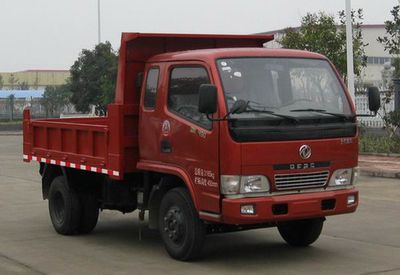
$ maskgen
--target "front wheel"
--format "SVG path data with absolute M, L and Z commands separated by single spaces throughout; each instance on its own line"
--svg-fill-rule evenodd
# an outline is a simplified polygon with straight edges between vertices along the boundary
M 298 220 L 294 221 L 282 222 L 278 224 L 278 228 L 279 232 L 282 237 L 289 245 L 294 246 L 298 246 L 302 247 L 307 246 L 311 244 L 317 240 L 322 230 L 323 226 L 324 218 L 320 218 L 316 219 Z
M 172 258 L 185 261 L 194 259 L 200 256 L 203 246 L 205 238 L 205 225 L 200 219 L 189 194 L 185 188 L 180 187 L 170 190 L 163 198 L 160 206 L 159 225 L 160 233 L 167 251 Z

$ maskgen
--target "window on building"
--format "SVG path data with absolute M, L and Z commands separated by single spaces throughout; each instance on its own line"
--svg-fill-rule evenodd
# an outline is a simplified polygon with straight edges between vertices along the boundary
M 382 65 L 388 62 L 391 62 L 391 58 L 387 57 L 373 57 L 369 56 L 368 58 L 367 56 L 367 64 Z

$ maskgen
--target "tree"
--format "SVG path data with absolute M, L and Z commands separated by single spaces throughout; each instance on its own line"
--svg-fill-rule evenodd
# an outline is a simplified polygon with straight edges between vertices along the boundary
M 392 63 L 394 70 L 392 74 L 392 78 L 396 79 L 394 87 L 389 85 L 391 89 L 389 91 L 389 96 L 385 97 L 390 99 L 386 101 L 389 102 L 394 92 L 393 87 L 397 92 L 394 97 L 396 101 L 395 104 L 395 108 L 399 107 L 396 105 L 400 105 L 398 97 L 400 97 L 400 85 L 399 81 L 400 75 L 400 12 L 400 5 L 394 6 L 392 10 L 390 11 L 392 16 L 392 21 L 389 20 L 385 21 L 385 28 L 387 35 L 377 38 L 377 41 L 381 43 L 384 47 L 385 51 L 387 51 L 393 56 Z M 396 110 L 388 113 L 384 112 L 383 120 L 385 124 L 385 128 L 388 130 L 390 137 L 394 137 L 400 126 L 400 110 Z
M 387 130 L 390 138 L 397 137 L 399 136 L 398 129 L 400 129 L 400 110 L 398 110 L 390 112 L 383 117 L 384 122 L 386 130 Z
M 14 74 L 10 74 L 9 79 L 8 77 L 8 82 L 10 86 L 11 90 L 14 90 L 15 86 L 18 82 L 18 78 L 15 77 Z
M 117 72 L 118 58 L 109 41 L 95 46 L 94 50 L 90 50 L 84 49 L 77 60 L 75 61 L 70 70 L 71 76 L 69 83 L 72 93 L 71 102 L 74 104 L 77 111 L 89 112 L 91 104 L 95 106 L 96 110 L 102 114 L 106 114 L 106 105 L 113 101 Z
M 14 110 L 15 96 L 16 95 L 12 94 L 8 96 L 7 101 L 9 108 L 10 121 L 13 121 L 14 117 Z
M 42 105 L 45 107 L 46 113 L 46 117 L 51 116 L 49 117 L 53 117 L 56 113 L 60 112 L 60 109 L 66 105 L 69 104 L 72 93 L 71 93 L 69 85 L 65 84 L 67 85 L 57 86 L 47 86 L 41 100 Z
M 399 13 L 400 9 L 400 6 L 394 6 L 391 12 L 393 18 L 391 22 L 390 20 L 385 21 L 385 28 L 387 35 L 382 37 L 378 37 L 377 40 L 379 42 L 383 45 L 385 50 L 395 57 L 392 62 L 395 69 L 393 73 L 393 78 L 400 78 L 400 17 Z
M 289 28 L 285 30 L 283 37 L 279 41 L 284 48 L 301 49 L 319 53 L 328 57 L 335 65 L 344 78 L 346 78 L 346 70 L 347 68 L 345 18 L 345 14 L 342 10 L 339 14 L 340 24 L 336 24 L 334 17 L 323 12 L 315 13 L 309 13 L 302 18 L 301 25 L 298 29 Z M 361 26 L 363 18 L 363 13 L 360 8 L 359 10 L 351 12 L 353 26 L 353 42 L 354 64 L 354 70 L 356 75 L 360 75 L 362 69 L 366 64 L 364 49 L 367 45 L 362 40 Z
M 25 81 L 21 82 L 18 82 L 16 88 L 18 90 L 29 90 L 29 86 L 27 82 Z
M 38 74 L 36 71 L 35 81 L 34 79 L 33 88 L 34 90 L 38 90 L 39 82 Z
M 0 90 L 3 88 L 4 84 L 3 78 L 1 74 L 0 76 Z

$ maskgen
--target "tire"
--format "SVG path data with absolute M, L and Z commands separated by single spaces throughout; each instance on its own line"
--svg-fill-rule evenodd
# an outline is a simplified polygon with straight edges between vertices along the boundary
M 299 247 L 304 247 L 309 245 L 316 241 L 320 235 L 322 230 L 323 226 L 324 219 L 320 218 L 316 219 L 300 220 L 284 222 L 278 224 L 278 228 L 279 232 L 282 237 L 289 245 Z
M 58 176 L 52 181 L 49 192 L 48 201 L 50 217 L 54 228 L 57 233 L 64 235 L 69 235 L 76 234 L 79 224 L 81 216 L 81 207 L 78 195 L 71 189 L 69 187 L 63 176 Z
M 159 226 L 160 233 L 166 249 L 168 253 L 172 258 L 183 261 L 192 260 L 200 257 L 205 239 L 205 225 L 200 219 L 189 194 L 185 188 L 179 187 L 167 192 L 163 198 L 160 205 Z
M 81 209 L 81 214 L 80 221 L 78 227 L 78 232 L 82 234 L 87 234 L 91 232 L 95 227 L 97 225 L 99 213 L 99 209 L 97 200 L 95 195 L 88 193 L 82 193 L 80 194 L 79 194 Z

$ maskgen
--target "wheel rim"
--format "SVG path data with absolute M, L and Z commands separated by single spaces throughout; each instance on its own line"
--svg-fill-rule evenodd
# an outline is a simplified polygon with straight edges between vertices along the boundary
M 185 220 L 184 216 L 182 212 L 178 207 L 174 206 L 173 206 L 169 208 L 164 217 L 164 231 L 169 240 L 178 245 L 183 243 L 185 234 L 186 233 L 185 226 L 184 227 Z
M 60 192 L 58 192 L 54 195 L 53 202 L 54 217 L 57 223 L 61 223 L 64 221 L 65 213 L 65 206 L 64 199 Z

